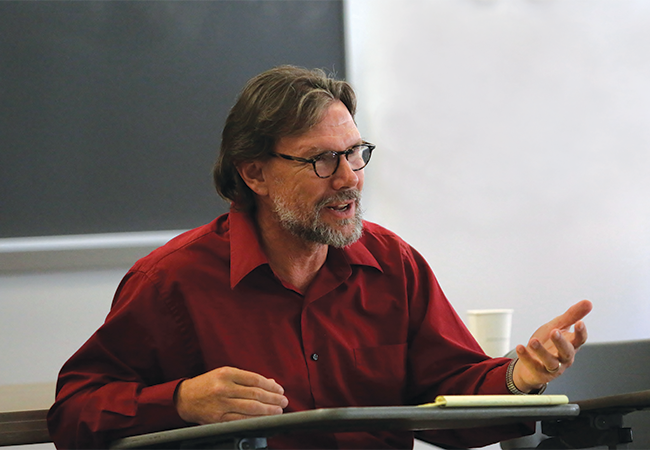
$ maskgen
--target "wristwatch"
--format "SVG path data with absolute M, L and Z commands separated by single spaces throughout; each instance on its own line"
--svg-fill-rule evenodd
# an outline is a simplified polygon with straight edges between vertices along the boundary
M 547 384 L 544 384 L 540 389 L 534 390 L 528 393 L 522 391 L 517 388 L 514 382 L 513 376 L 514 372 L 514 368 L 517 362 L 518 362 L 518 358 L 514 358 L 509 364 L 506 374 L 506 384 L 510 393 L 517 395 L 539 395 L 543 393 L 547 388 Z

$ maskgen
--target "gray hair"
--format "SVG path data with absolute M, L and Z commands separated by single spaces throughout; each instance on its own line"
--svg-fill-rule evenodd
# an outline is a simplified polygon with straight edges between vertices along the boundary
M 352 88 L 347 82 L 338 80 L 328 76 L 320 69 L 310 70 L 293 66 L 280 66 L 264 72 L 251 79 L 245 86 L 228 116 L 223 130 L 220 152 L 213 169 L 213 178 L 216 189 L 220 196 L 232 202 L 237 209 L 253 212 L 255 208 L 255 198 L 253 193 L 241 178 L 237 170 L 237 165 L 246 161 L 269 158 L 278 140 L 283 137 L 300 135 L 319 123 L 328 107 L 335 101 L 340 100 L 354 118 L 356 110 L 356 97 Z

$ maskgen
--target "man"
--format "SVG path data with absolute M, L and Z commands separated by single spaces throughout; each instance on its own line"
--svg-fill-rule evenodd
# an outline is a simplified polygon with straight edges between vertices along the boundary
M 486 357 L 445 298 L 427 263 L 416 251 L 390 231 L 361 219 L 360 198 L 364 177 L 374 146 L 363 140 L 354 122 L 355 96 L 349 84 L 331 79 L 320 72 L 285 66 L 262 73 L 247 84 L 230 113 L 223 131 L 221 152 L 213 173 L 218 192 L 233 203 L 230 213 L 178 237 L 136 263 L 120 284 L 106 322 L 64 366 L 59 377 L 57 399 L 49 414 L 50 431 L 58 447 L 100 447 L 119 437 L 172 428 L 324 407 L 419 404 L 432 401 L 438 394 L 477 394 L 536 393 L 570 366 L 588 334 L 581 320 L 592 308 L 588 300 L 578 303 L 535 333 L 526 347 L 517 346 L 518 360 Z M 414 445 L 412 432 L 290 434 L 268 440 L 271 448 L 406 448 Z M 423 436 L 435 442 L 456 445 L 482 445 L 525 432 L 516 426 L 462 433 L 433 431 Z

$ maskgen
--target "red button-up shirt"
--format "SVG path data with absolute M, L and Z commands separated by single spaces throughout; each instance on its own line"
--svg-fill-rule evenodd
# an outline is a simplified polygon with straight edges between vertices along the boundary
M 231 211 L 208 224 L 183 234 L 136 263 L 121 282 L 106 322 L 61 369 L 56 401 L 49 414 L 50 433 L 58 447 L 103 447 L 118 437 L 187 426 L 178 416 L 172 398 L 179 381 L 222 366 L 232 366 L 275 379 L 284 389 L 289 402 L 286 412 L 329 407 L 387 405 L 410 405 L 433 401 L 437 394 L 506 394 L 505 374 L 508 358 L 490 359 L 481 350 L 446 299 L 426 261 L 415 250 L 389 230 L 365 221 L 362 239 L 343 249 L 330 248 L 326 261 L 304 295 L 276 278 L 259 243 L 255 225 L 247 214 Z M 370 433 L 298 434 L 269 439 L 271 448 L 403 448 L 412 446 L 412 432 L 383 432 Z M 483 444 L 500 439 L 493 431 L 473 432 L 429 432 L 427 438 L 458 445 Z

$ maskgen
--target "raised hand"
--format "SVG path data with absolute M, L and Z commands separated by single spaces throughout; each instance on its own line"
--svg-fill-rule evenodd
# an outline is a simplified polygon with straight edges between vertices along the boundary
M 568 368 L 573 364 L 576 352 L 587 341 L 587 332 L 586 327 L 582 320 L 591 310 L 593 305 L 589 300 L 583 300 L 570 307 L 566 312 L 542 326 L 534 333 L 526 346 L 518 345 L 516 350 L 519 360 L 514 367 L 513 381 L 520 390 L 527 392 L 537 389 L 561 375 Z

